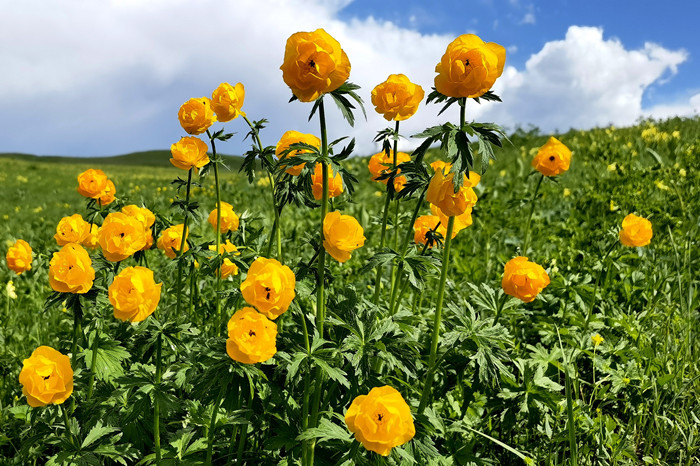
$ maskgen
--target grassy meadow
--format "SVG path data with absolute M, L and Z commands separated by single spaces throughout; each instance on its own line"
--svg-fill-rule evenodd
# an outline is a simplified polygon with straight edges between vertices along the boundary
M 270 361 L 253 366 L 233 365 L 223 349 L 228 318 L 244 304 L 238 290 L 244 271 L 222 283 L 223 315 L 215 313 L 212 271 L 206 253 L 215 236 L 206 218 L 216 205 L 213 174 L 194 178 L 191 238 L 195 260 L 183 285 L 178 281 L 175 263 L 154 247 L 145 254 L 164 290 L 154 319 L 136 325 L 115 320 L 105 293 L 83 299 L 74 389 L 68 430 L 77 441 L 66 441 L 64 417 L 58 406 L 29 409 L 17 379 L 23 362 L 41 344 L 70 353 L 76 310 L 64 299 L 54 298 L 46 275 L 52 254 L 59 249 L 53 238 L 60 218 L 86 211 L 86 201 L 76 190 L 76 176 L 88 168 L 101 168 L 117 186 L 117 205 L 143 204 L 157 215 L 154 234 L 181 220 L 181 211 L 170 206 L 185 194 L 170 182 L 186 173 L 169 165 L 167 151 L 130 156 L 126 159 L 47 159 L 0 153 L 0 242 L 4 251 L 18 239 L 25 239 L 35 252 L 32 270 L 17 277 L 3 262 L 0 271 L 0 373 L 0 464 L 149 464 L 153 462 L 151 401 L 160 398 L 163 458 L 170 464 L 204 464 L 210 447 L 216 464 L 298 464 L 302 394 L 312 367 L 320 367 L 324 378 L 319 427 L 304 434 L 315 439 L 317 464 L 553 465 L 700 464 L 700 354 L 698 308 L 700 201 L 700 118 L 646 121 L 632 127 L 572 131 L 556 136 L 573 151 L 570 171 L 543 181 L 533 211 L 528 258 L 544 267 L 552 282 L 531 304 L 506 296 L 500 288 L 504 264 L 520 251 L 538 177 L 529 163 L 550 135 L 519 131 L 511 135 L 481 178 L 472 224 L 453 240 L 432 406 L 416 420 L 416 437 L 384 458 L 363 449 L 347 430 L 342 418 L 353 397 L 386 383 L 400 390 L 415 413 L 426 368 L 440 266 L 440 248 L 424 251 L 428 259 L 399 296 L 398 311 L 389 312 L 392 271 L 385 264 L 379 306 L 372 305 L 376 275 L 365 266 L 386 251 L 378 249 L 385 185 L 370 180 L 366 157 L 349 158 L 344 165 L 359 181 L 355 195 L 332 199 L 332 208 L 354 216 L 365 229 L 366 243 L 344 264 L 328 261 L 326 336 L 305 349 L 302 327 L 306 315 L 313 313 L 315 278 L 308 266 L 318 245 L 319 209 L 288 204 L 281 213 L 283 262 L 297 274 L 296 296 L 292 309 L 278 320 L 277 354 Z M 252 183 L 238 170 L 240 159 L 230 158 L 231 171 L 221 171 L 222 198 L 242 217 L 239 230 L 226 236 L 241 250 L 241 265 L 265 253 L 273 220 L 269 180 L 258 173 Z M 631 212 L 651 220 L 654 234 L 649 247 L 625 248 L 617 239 L 622 219 Z M 404 200 L 389 214 L 388 247 L 394 250 L 404 237 L 416 200 Z M 163 384 L 153 379 L 154 333 L 165 337 Z M 97 291 L 105 291 L 114 273 L 96 251 Z M 185 312 L 176 313 L 176 290 L 184 290 Z M 429 151 L 426 162 L 446 157 L 437 149 Z

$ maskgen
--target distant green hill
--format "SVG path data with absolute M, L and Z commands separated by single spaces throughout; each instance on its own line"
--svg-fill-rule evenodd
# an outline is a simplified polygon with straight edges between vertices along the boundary
M 105 157 L 81 157 L 59 156 L 40 156 L 28 154 L 14 153 L 0 153 L 0 157 L 17 159 L 26 161 L 79 164 L 109 165 L 130 166 L 167 167 L 172 166 L 169 161 L 171 157 L 170 151 L 166 150 L 154 150 L 148 151 L 136 152 L 122 155 Z M 237 171 L 243 162 L 243 158 L 239 156 L 232 156 L 224 155 L 227 164 L 233 171 Z

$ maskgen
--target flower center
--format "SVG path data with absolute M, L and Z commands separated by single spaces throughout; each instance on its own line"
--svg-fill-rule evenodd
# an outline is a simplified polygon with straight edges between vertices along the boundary
M 270 300 L 270 293 L 271 289 L 269 287 L 265 287 L 265 291 L 267 292 L 266 295 L 266 299 Z
M 380 413 L 378 413 L 377 416 L 377 421 L 380 422 L 383 420 L 384 416 L 384 414 Z
M 555 156 L 550 156 L 549 159 L 550 161 L 554 161 L 555 160 Z
M 256 336 L 256 333 L 251 329 L 250 331 L 249 329 L 248 335 L 252 337 L 252 336 Z

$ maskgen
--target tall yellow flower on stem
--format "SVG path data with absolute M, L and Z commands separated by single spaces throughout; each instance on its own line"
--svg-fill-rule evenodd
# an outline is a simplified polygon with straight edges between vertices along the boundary
M 157 248 L 163 250 L 167 257 L 174 260 L 180 250 L 183 237 L 184 224 L 178 224 L 180 225 L 175 225 L 163 230 L 157 242 Z M 186 240 L 189 232 L 188 229 L 185 233 L 185 240 L 182 252 L 183 253 L 189 250 L 189 247 Z
M 114 317 L 123 321 L 140 322 L 144 320 L 154 312 L 160 300 L 162 283 L 156 284 L 152 270 L 139 266 L 124 268 L 114 279 L 108 290 L 108 296 L 114 310 Z
M 197 137 L 188 136 L 182 138 L 176 143 L 171 145 L 171 151 L 172 157 L 169 161 L 176 167 L 185 170 L 189 170 L 193 168 L 197 170 L 207 165 L 210 161 L 207 153 L 208 147 L 206 143 Z
M 310 151 L 299 150 L 288 152 L 285 156 L 284 152 L 293 144 L 300 143 L 304 143 L 320 149 L 321 142 L 319 138 L 312 134 L 307 134 L 292 130 L 291 130 L 284 133 L 276 146 L 275 154 L 278 159 L 287 158 L 306 153 Z M 305 164 L 297 164 L 286 169 L 285 172 L 291 175 L 298 176 L 302 171 Z
M 147 239 L 146 228 L 142 222 L 136 218 L 121 212 L 113 212 L 108 214 L 98 231 L 97 240 L 106 259 L 113 262 L 118 262 L 124 260 L 132 255 L 136 252 L 145 248 L 147 243 Z
M 502 287 L 505 293 L 515 297 L 527 303 L 533 301 L 542 290 L 549 285 L 550 281 L 549 277 L 543 267 L 533 262 L 530 262 L 527 257 L 520 256 L 512 259 L 505 264 L 504 273 L 502 281 Z
M 638 247 L 647 246 L 650 242 L 653 236 L 653 231 L 651 222 L 647 219 L 633 214 L 629 214 L 623 219 L 621 231 L 619 233 L 620 242 L 624 245 L 630 247 Z
M 245 307 L 235 312 L 227 324 L 228 336 L 226 343 L 227 354 L 233 359 L 244 364 L 252 364 L 267 361 L 276 354 L 276 347 L 277 325 L 251 307 Z
M 56 232 L 54 238 L 59 246 L 63 246 L 69 243 L 79 243 L 84 244 L 89 238 L 91 231 L 91 226 L 88 222 L 84 220 L 80 214 L 75 214 L 69 217 L 63 217 L 59 222 L 56 228 Z
M 551 137 L 538 151 L 536 155 L 532 160 L 531 165 L 544 176 L 555 176 L 569 170 L 572 153 L 570 149 L 555 137 Z
M 343 185 L 342 176 L 338 173 L 334 174 L 330 165 L 327 165 L 328 181 L 328 197 L 331 198 L 339 196 L 343 193 Z M 323 192 L 323 181 L 322 164 L 318 163 L 315 167 L 311 177 L 312 183 L 312 191 L 313 195 L 316 200 L 321 200 Z
M 32 249 L 28 243 L 24 240 L 18 239 L 13 245 L 9 247 L 6 253 L 7 266 L 17 274 L 20 275 L 25 272 L 31 270 L 32 266 L 32 258 L 33 256 Z
M 73 372 L 69 357 L 48 346 L 40 346 L 32 352 L 31 356 L 23 361 L 23 366 L 19 376 L 19 381 L 22 385 L 22 393 L 26 396 L 27 402 L 31 407 L 41 407 L 50 404 L 61 404 L 69 398 L 73 391 Z
M 78 192 L 83 196 L 95 199 L 99 198 L 108 186 L 108 178 L 102 170 L 96 169 L 89 169 L 78 175 Z
M 211 108 L 216 114 L 217 121 L 226 122 L 236 118 L 241 115 L 245 116 L 245 113 L 241 111 L 245 97 L 245 90 L 242 83 L 237 83 L 234 87 L 228 83 L 221 83 L 213 92 L 211 102 Z
M 81 245 L 74 243 L 70 243 L 63 246 L 61 250 L 53 254 L 49 267 L 49 284 L 54 291 L 69 293 L 83 294 L 88 292 L 92 287 L 95 276 L 95 272 L 92 266 L 92 262 L 87 252 Z
M 296 277 L 290 268 L 276 260 L 259 257 L 250 266 L 246 278 L 241 285 L 241 292 L 246 302 L 253 306 L 264 315 L 271 319 L 275 319 L 287 310 L 295 296 Z
M 455 193 L 453 180 L 454 174 L 452 172 L 445 174 L 446 170 L 437 170 L 431 179 L 426 195 L 426 200 L 440 209 L 445 216 L 460 216 L 469 208 L 474 206 L 477 202 L 477 198 L 476 194 L 472 188 L 478 184 L 480 180 L 480 176 L 474 172 L 470 172 L 468 178 L 466 174 L 463 175 L 463 184 Z
M 221 206 L 220 222 L 219 224 L 221 233 L 225 233 L 229 231 L 234 231 L 238 229 L 239 225 L 239 217 L 234 211 L 232 205 L 222 201 Z M 217 215 L 218 209 L 215 209 L 210 212 L 208 219 L 208 223 L 215 229 L 217 224 Z
M 371 93 L 371 99 L 376 111 L 380 114 L 387 120 L 402 121 L 408 119 L 416 113 L 417 109 L 425 94 L 423 88 L 419 85 L 412 83 L 409 78 L 402 74 L 390 74 L 386 81 L 376 86 Z
M 364 235 L 364 230 L 356 219 L 349 215 L 342 215 L 338 210 L 327 214 L 323 223 L 324 238 L 323 247 L 332 257 L 342 263 L 350 259 L 352 252 L 357 249 L 363 246 L 366 239 Z
M 205 96 L 200 98 L 191 98 L 180 107 L 178 114 L 179 121 L 182 127 L 188 134 L 196 135 L 204 133 L 217 119 L 211 107 L 211 100 Z

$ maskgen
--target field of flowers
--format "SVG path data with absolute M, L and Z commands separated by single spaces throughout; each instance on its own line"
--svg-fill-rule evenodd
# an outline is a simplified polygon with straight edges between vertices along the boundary
M 698 360 L 698 234 L 700 227 L 700 118 L 641 122 L 635 127 L 571 131 L 553 136 L 519 130 L 507 138 L 496 125 L 470 122 L 469 109 L 477 103 L 496 105 L 500 99 L 489 90 L 503 69 L 505 50 L 467 34 L 449 45 L 436 70 L 435 90 L 429 95 L 402 75 L 392 75 L 371 92 L 371 103 L 392 125 L 376 134 L 386 150 L 371 157 L 351 156 L 353 145 L 339 128 L 326 128 L 324 112 L 341 111 L 349 123 L 360 116 L 362 90 L 348 82 L 350 62 L 338 43 L 323 30 L 294 34 L 287 43 L 282 73 L 299 105 L 307 105 L 321 132 L 267 135 L 263 117 L 244 114 L 244 85 L 221 84 L 209 98 L 189 99 L 177 115 L 186 136 L 172 145 L 172 168 L 80 165 L 0 158 L 8 169 L 0 173 L 0 239 L 6 259 L 1 268 L 0 464 L 360 464 L 502 465 L 511 464 L 698 464 L 700 456 L 700 364 Z M 441 111 L 447 122 L 417 135 L 425 143 L 408 155 L 395 150 L 401 122 L 419 111 Z M 246 132 L 251 145 L 240 172 L 227 170 L 217 150 Z M 467 77 L 478 57 L 483 69 Z

